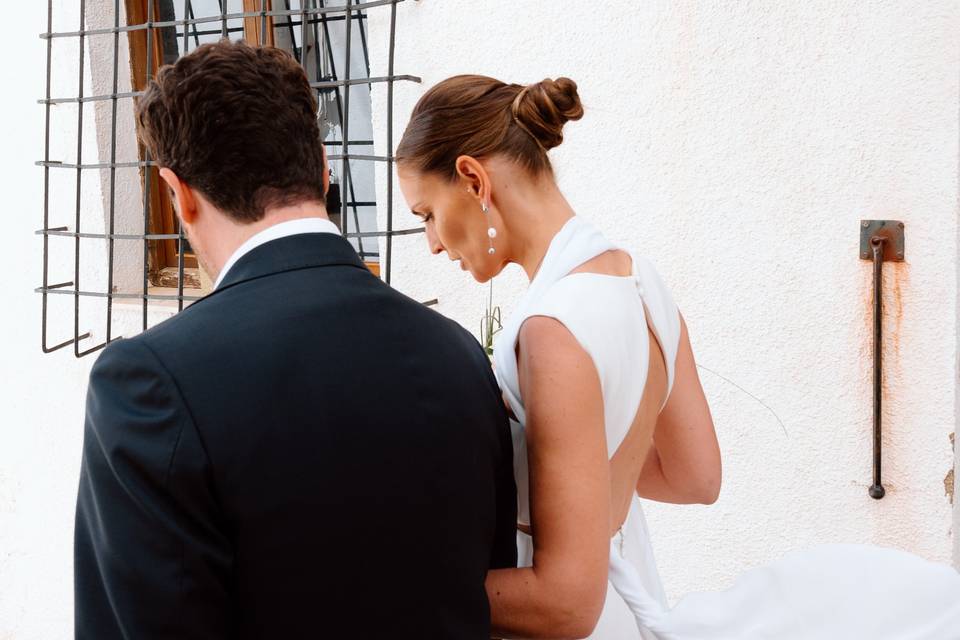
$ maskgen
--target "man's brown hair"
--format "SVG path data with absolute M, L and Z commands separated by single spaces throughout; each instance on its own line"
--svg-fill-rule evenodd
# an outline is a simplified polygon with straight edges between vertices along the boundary
M 202 193 L 212 204 L 238 222 L 251 223 L 262 219 L 267 208 L 293 205 L 305 201 L 324 203 L 322 146 L 317 119 L 317 102 L 303 68 L 286 51 L 225 40 L 201 46 L 174 64 L 162 67 L 137 104 L 137 121 L 140 137 L 160 166 L 170 168 L 184 183 Z

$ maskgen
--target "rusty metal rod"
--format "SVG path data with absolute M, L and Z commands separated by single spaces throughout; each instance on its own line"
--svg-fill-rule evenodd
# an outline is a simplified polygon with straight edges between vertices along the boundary
M 873 267 L 874 293 L 873 303 L 874 317 L 874 369 L 873 392 L 873 483 L 869 489 L 869 495 L 873 498 L 878 500 L 884 498 L 885 490 L 881 482 L 881 440 L 882 428 L 881 406 L 882 394 L 882 271 L 884 246 L 885 238 L 875 235 L 871 240 Z

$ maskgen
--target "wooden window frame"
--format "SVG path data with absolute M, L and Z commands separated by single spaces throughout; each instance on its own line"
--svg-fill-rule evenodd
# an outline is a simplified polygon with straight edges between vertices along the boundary
M 128 31 L 132 90 L 139 92 L 145 89 L 147 77 L 155 77 L 163 59 L 163 40 L 155 35 L 150 39 L 153 51 L 147 56 L 147 33 L 144 29 Z M 141 184 L 144 189 L 147 183 L 145 171 L 150 171 L 149 216 L 149 227 L 146 233 L 169 235 L 179 233 L 178 223 L 169 190 L 164 188 L 157 167 L 146 167 L 141 170 Z M 176 287 L 178 283 L 179 261 L 179 242 L 175 238 L 149 241 L 148 254 L 149 263 L 148 276 L 151 285 L 161 287 Z M 145 0 L 124 0 L 128 25 L 146 23 L 148 3 L 153 6 L 151 21 L 160 21 L 158 3 Z M 201 288 L 198 260 L 195 255 L 188 250 L 184 252 L 184 288 Z M 249 17 L 243 19 L 244 39 L 251 43 L 260 44 L 264 30 L 259 17 Z M 273 46 L 273 17 L 266 16 L 266 38 L 263 43 Z M 261 0 L 243 0 L 243 12 L 261 11 Z M 145 159 L 145 147 L 138 141 L 138 153 L 141 160 Z M 264 10 L 271 10 L 272 0 L 265 0 Z
M 158 168 L 154 166 L 141 168 L 141 188 L 146 189 L 147 182 L 146 176 L 149 171 L 149 208 L 148 227 L 145 232 L 149 234 L 175 234 L 179 232 L 178 223 L 169 191 L 163 187 Z M 145 90 L 147 78 L 155 76 L 163 59 L 163 43 L 156 33 L 149 39 L 152 45 L 151 56 L 147 51 L 147 30 L 139 29 L 128 32 L 130 59 L 131 84 L 134 91 L 139 92 Z M 179 242 L 175 239 L 152 240 L 148 244 L 148 278 L 151 285 L 159 287 L 174 287 L 178 286 Z M 124 0 L 128 26 L 147 22 L 147 5 L 153 5 L 151 21 L 159 21 L 158 3 L 145 0 Z M 201 288 L 201 280 L 198 270 L 199 266 L 195 254 L 184 251 L 184 288 Z M 146 157 L 145 148 L 142 141 L 138 140 L 138 156 L 142 162 Z

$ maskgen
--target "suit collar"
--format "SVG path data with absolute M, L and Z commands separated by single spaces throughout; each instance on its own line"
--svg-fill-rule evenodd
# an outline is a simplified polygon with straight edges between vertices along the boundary
M 302 233 L 321 232 L 340 234 L 341 230 L 328 219 L 320 216 L 293 219 L 274 224 L 262 230 L 250 237 L 236 249 L 224 264 L 214 287 L 216 289 L 229 273 L 233 265 L 244 255 L 259 246 L 273 240 Z
M 217 288 L 204 299 L 241 283 L 262 277 L 289 271 L 307 268 L 331 266 L 349 266 L 364 269 L 368 269 L 349 242 L 341 236 L 330 233 L 302 233 L 272 240 L 256 247 L 238 259 L 232 266 Z

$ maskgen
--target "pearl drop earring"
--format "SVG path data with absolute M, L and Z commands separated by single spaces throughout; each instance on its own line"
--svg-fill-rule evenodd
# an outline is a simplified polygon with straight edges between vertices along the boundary
M 488 239 L 489 237 L 490 246 L 488 250 L 488 254 L 493 255 L 496 251 L 493 245 L 493 240 L 497 235 L 497 231 L 491 224 L 487 230 Z M 481 203 L 482 211 L 487 217 L 488 220 L 488 224 L 490 224 L 489 217 L 489 209 L 487 203 Z

